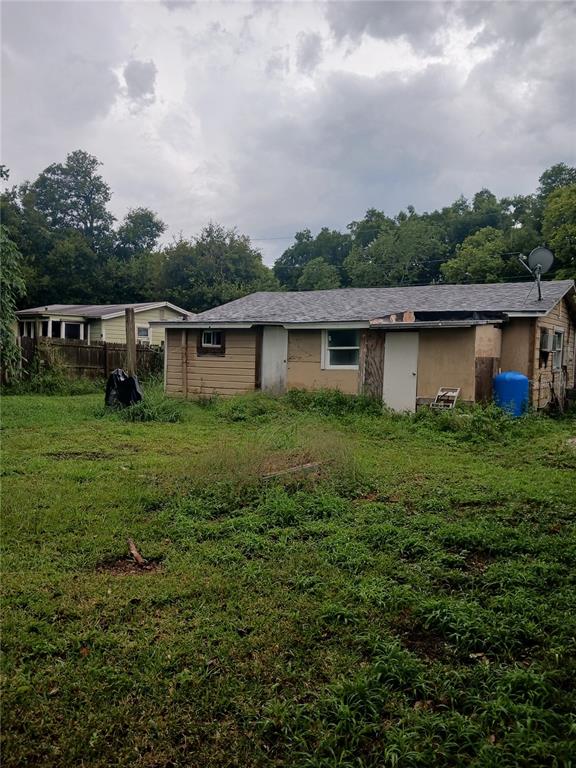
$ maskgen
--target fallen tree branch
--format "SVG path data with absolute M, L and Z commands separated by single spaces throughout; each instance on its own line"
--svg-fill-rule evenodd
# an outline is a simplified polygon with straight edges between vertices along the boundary
M 138 565 L 143 566 L 145 565 L 147 561 L 141 555 L 136 547 L 134 542 L 131 537 L 127 539 L 128 546 L 131 554 Z
M 300 472 L 310 472 L 319 468 L 322 465 L 318 462 L 313 463 L 308 463 L 267 474 L 263 476 L 263 480 L 268 480 L 280 476 L 288 474 L 292 474 Z

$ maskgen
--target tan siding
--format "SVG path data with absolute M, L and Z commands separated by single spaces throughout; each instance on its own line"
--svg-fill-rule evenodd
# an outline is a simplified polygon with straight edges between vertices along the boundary
M 536 331 L 534 339 L 533 360 L 532 403 L 537 408 L 543 408 L 549 403 L 551 396 L 551 384 L 558 396 L 563 397 L 564 387 L 575 387 L 575 345 L 576 327 L 568 311 L 567 301 L 563 299 L 546 317 L 536 319 Z M 553 372 L 553 355 L 551 351 L 547 356 L 540 356 L 540 333 L 543 328 L 553 331 L 557 329 L 564 329 L 563 365 L 566 372 Z
M 189 331 L 188 362 L 188 393 L 194 395 L 205 395 L 210 396 L 216 394 L 227 396 L 255 390 L 256 374 L 256 331 L 251 330 L 225 330 L 225 355 L 197 355 L 197 347 L 198 331 Z
M 123 314 L 121 317 L 106 320 L 102 320 L 102 326 L 106 342 L 117 343 L 126 343 L 125 326 L 125 318 Z
M 435 397 L 439 388 L 443 386 L 461 387 L 460 399 L 471 403 L 475 396 L 475 328 L 461 329 L 424 330 L 420 331 L 418 363 L 417 398 L 427 401 Z
M 102 328 L 102 324 L 100 320 L 93 320 L 89 321 L 90 329 L 90 341 L 97 341 L 101 340 Z
M 181 344 L 182 330 L 169 329 L 166 333 L 166 345 L 165 349 L 166 359 L 166 372 L 165 389 L 168 394 L 182 394 L 183 390 L 182 385 L 182 348 Z
M 337 389 L 349 394 L 357 394 L 359 390 L 359 372 L 354 370 L 321 370 L 321 330 L 308 330 L 298 331 L 290 330 L 288 337 L 287 389 L 320 389 L 326 388 Z
M 136 329 L 140 326 L 145 326 L 149 328 L 149 338 L 151 344 L 158 345 L 164 341 L 164 329 L 159 327 L 149 326 L 150 321 L 169 320 L 177 320 L 181 319 L 181 315 L 170 308 L 163 307 L 135 313 L 135 323 Z M 118 343 L 126 343 L 125 326 L 125 316 L 123 316 L 102 321 L 105 332 L 105 340 L 109 342 Z

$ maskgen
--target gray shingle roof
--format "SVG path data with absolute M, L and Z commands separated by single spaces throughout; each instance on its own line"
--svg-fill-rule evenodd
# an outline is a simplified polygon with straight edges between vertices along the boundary
M 460 285 L 413 286 L 389 288 L 357 288 L 300 292 L 263 292 L 255 293 L 199 314 L 194 317 L 194 322 L 245 322 L 312 323 L 335 322 L 365 322 L 386 314 L 410 310 L 424 312 L 458 311 L 543 313 L 549 311 L 575 285 L 571 280 L 542 282 L 543 301 L 538 302 L 536 286 L 533 282 Z
M 144 303 L 135 303 L 108 305 L 79 305 L 53 304 L 22 310 L 17 313 L 18 317 L 31 315 L 50 314 L 57 314 L 63 316 L 78 316 L 92 318 L 98 318 L 117 313 L 122 313 L 128 308 L 133 308 L 142 311 L 148 308 L 153 308 L 163 306 L 167 302 L 148 302 Z M 193 314 L 184 312 L 184 314 Z

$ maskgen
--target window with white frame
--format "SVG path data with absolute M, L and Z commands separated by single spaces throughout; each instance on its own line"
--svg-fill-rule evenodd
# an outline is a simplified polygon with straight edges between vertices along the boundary
M 202 348 L 211 348 L 220 349 L 222 346 L 222 332 L 213 330 L 205 330 L 202 334 Z
M 328 369 L 346 369 L 353 370 L 358 369 L 359 363 L 359 331 L 348 329 L 340 330 L 327 330 L 323 332 L 323 368 Z
M 137 341 L 140 343 L 149 343 L 149 328 L 146 326 L 137 326 Z
M 554 332 L 552 350 L 552 364 L 553 370 L 561 370 L 563 359 L 563 350 L 564 332 L 558 330 Z

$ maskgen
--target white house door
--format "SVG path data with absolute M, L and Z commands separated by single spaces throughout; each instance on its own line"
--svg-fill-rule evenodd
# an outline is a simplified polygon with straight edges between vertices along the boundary
M 284 328 L 277 326 L 264 326 L 263 330 L 261 364 L 261 389 L 266 392 L 277 394 L 283 393 L 286 388 L 288 345 L 288 331 Z
M 398 331 L 387 333 L 385 341 L 383 386 L 383 403 L 395 411 L 401 411 L 415 412 L 416 408 L 417 374 L 419 333 Z

